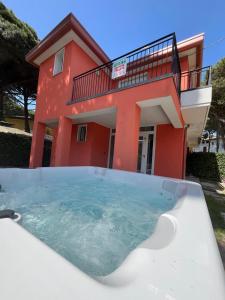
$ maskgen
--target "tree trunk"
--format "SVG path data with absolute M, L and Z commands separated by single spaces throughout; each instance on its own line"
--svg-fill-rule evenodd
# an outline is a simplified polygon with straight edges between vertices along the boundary
M 217 128 L 216 135 L 216 151 L 218 154 L 219 150 L 219 142 L 220 132 L 220 128 L 218 127 L 220 127 L 219 123 Z
M 217 139 L 216 144 L 217 142 L 216 146 L 216 150 L 217 154 L 219 152 L 220 144 L 220 140 L 223 139 L 224 133 L 223 126 L 224 128 L 223 124 L 219 118 L 219 116 L 217 116 L 216 129 L 216 137 Z
M 29 116 L 28 105 L 28 97 L 25 89 L 24 93 L 23 98 L 24 96 L 24 126 L 25 132 L 31 133 L 30 132 Z
M 223 149 L 225 149 L 225 132 L 224 123 L 222 123 L 220 129 L 221 133 L 222 145 Z
M 4 121 L 4 94 L 0 89 L 0 121 Z

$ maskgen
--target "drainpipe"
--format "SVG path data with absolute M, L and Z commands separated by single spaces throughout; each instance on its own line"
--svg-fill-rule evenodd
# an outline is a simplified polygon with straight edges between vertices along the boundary
M 187 150 L 186 143 L 187 133 L 187 129 L 188 129 L 190 125 L 189 124 L 185 124 L 184 128 L 184 132 L 183 147 L 183 159 L 182 174 L 182 178 L 185 179 L 186 171 L 186 162 Z

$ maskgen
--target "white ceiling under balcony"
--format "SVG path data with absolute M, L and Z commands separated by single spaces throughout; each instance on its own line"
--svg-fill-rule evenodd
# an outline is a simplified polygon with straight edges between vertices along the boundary
M 203 131 L 205 127 L 211 102 L 212 94 L 212 87 L 207 87 L 205 88 L 198 89 L 186 91 L 181 93 L 181 109 L 183 117 L 185 122 L 188 126 L 187 135 L 188 147 L 195 147 L 198 143 L 198 138 L 201 137 Z
M 106 127 L 111 128 L 115 128 L 116 126 L 116 109 L 117 108 L 114 107 L 110 108 L 99 110 L 83 113 L 76 115 L 72 115 L 68 117 L 72 119 L 73 119 L 73 123 L 78 124 L 86 123 L 90 122 L 94 122 Z M 169 120 L 165 113 L 159 105 L 156 106 L 141 108 L 141 122 L 140 126 L 147 126 L 153 124 L 167 124 L 171 122 Z
M 81 124 L 85 123 L 94 122 L 103 126 L 110 128 L 115 128 L 116 112 L 116 108 L 114 107 L 113 107 L 105 109 L 97 110 L 92 111 L 69 116 L 73 121 L 74 124 Z
M 147 126 L 150 124 L 166 124 L 170 123 L 169 119 L 168 118 L 163 110 L 160 105 L 155 106 L 142 108 L 141 113 L 141 126 Z

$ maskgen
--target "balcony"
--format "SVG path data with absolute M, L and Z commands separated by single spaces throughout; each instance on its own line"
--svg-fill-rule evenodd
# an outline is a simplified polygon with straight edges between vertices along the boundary
M 208 66 L 207 67 L 196 69 L 192 71 L 182 73 L 181 76 L 181 107 L 185 107 L 208 105 L 211 103 L 212 94 L 211 79 L 211 68 L 212 67 Z
M 185 122 L 188 126 L 187 136 L 189 143 L 189 147 L 195 147 L 198 143 L 198 139 L 201 135 L 203 130 L 205 127 L 210 106 L 212 97 L 211 76 L 211 67 L 205 67 L 203 68 L 194 70 L 189 72 L 185 72 L 181 74 L 181 94 L 180 99 L 182 115 Z
M 69 103 L 74 103 L 82 101 L 133 87 L 169 77 L 173 77 L 177 92 L 180 93 L 180 85 L 181 73 L 178 53 L 175 33 L 166 36 L 153 42 L 143 46 L 107 63 L 95 68 L 73 78 L 73 82 L 72 101 Z
M 193 90 L 193 89 L 210 87 L 211 85 L 211 67 L 209 66 L 201 68 L 199 68 L 191 71 L 183 72 L 181 74 L 181 91 Z

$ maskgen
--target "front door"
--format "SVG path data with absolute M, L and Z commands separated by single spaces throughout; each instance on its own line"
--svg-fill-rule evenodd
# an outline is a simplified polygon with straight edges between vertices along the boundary
M 139 139 L 138 154 L 137 167 L 137 172 L 145 173 L 148 174 L 152 174 L 153 172 L 153 151 L 154 133 L 154 129 L 153 125 L 148 127 L 142 127 L 140 128 Z M 115 129 L 111 134 L 110 145 L 109 156 L 109 160 L 108 164 L 109 168 L 112 168 L 113 162 L 114 149 L 115 137 Z
M 152 166 L 153 146 L 153 137 L 154 137 L 153 133 L 147 132 L 140 132 L 139 137 L 138 157 L 137 168 L 137 172 L 145 173 L 148 174 L 152 174 Z

